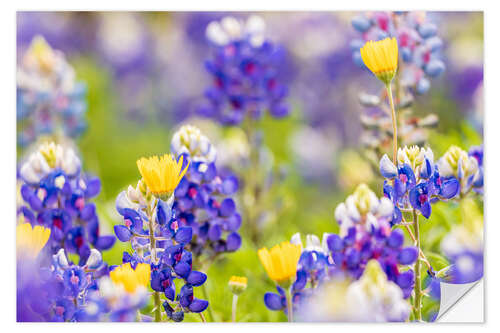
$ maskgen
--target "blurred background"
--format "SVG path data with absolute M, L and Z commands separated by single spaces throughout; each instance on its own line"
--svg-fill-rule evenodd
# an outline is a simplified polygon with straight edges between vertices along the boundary
M 382 181 L 377 169 L 364 156 L 360 138 L 363 130 L 360 119 L 363 109 L 358 100 L 359 90 L 374 90 L 378 83 L 368 72 L 356 65 L 352 58 L 351 41 L 359 35 L 352 27 L 351 20 L 358 13 L 344 12 L 274 12 L 270 13 L 176 12 L 165 13 L 93 12 L 18 12 L 17 17 L 17 57 L 19 63 L 35 35 L 42 35 L 53 48 L 62 51 L 75 70 L 77 79 L 86 85 L 86 129 L 76 142 L 86 170 L 98 176 L 102 182 L 102 191 L 95 200 L 104 233 L 112 233 L 112 226 L 121 220 L 115 210 L 115 197 L 130 184 L 135 184 L 140 176 L 135 163 L 139 157 L 169 152 L 172 133 L 185 122 L 196 124 L 222 152 L 235 134 L 235 128 L 225 128 L 208 119 L 198 117 L 196 110 L 211 79 L 204 65 L 210 54 L 210 45 L 205 38 L 205 29 L 210 22 L 228 15 L 245 18 L 252 14 L 259 14 L 266 22 L 266 34 L 280 49 L 279 73 L 281 81 L 289 87 L 290 116 L 278 120 L 266 115 L 262 119 L 263 140 L 272 153 L 273 169 L 287 173 L 274 195 L 280 199 L 281 209 L 279 214 L 269 211 L 271 222 L 262 231 L 262 244 L 269 247 L 292 236 L 295 232 L 320 234 L 338 231 L 333 215 L 334 209 L 361 182 L 368 183 L 372 189 L 381 194 Z M 444 74 L 432 81 L 432 86 L 426 95 L 417 96 L 413 107 L 416 115 L 436 114 L 439 118 L 438 128 L 431 133 L 428 141 L 436 156 L 441 156 L 451 144 L 459 144 L 465 149 L 482 143 L 483 93 L 483 14 L 479 12 L 430 12 L 426 17 L 437 25 L 439 37 L 443 40 L 442 58 L 447 67 Z M 240 297 L 240 321 L 266 321 L 283 320 L 284 314 L 267 310 L 262 300 L 263 294 L 273 288 L 271 281 L 267 279 L 256 255 L 256 248 L 243 237 L 242 249 L 227 255 L 209 269 L 208 289 L 213 313 L 217 320 L 229 320 L 231 294 L 227 288 L 227 281 L 231 275 L 249 276 L 249 290 Z M 439 203 L 429 223 L 424 225 L 424 234 L 429 225 L 434 225 L 433 233 L 424 237 L 424 246 L 429 253 L 438 252 L 439 242 L 460 214 L 458 208 Z M 127 244 L 117 242 L 113 249 L 104 253 L 104 259 L 111 264 L 119 264 Z M 22 160 L 25 149 L 21 142 L 18 146 L 18 159 Z M 445 260 L 437 254 L 428 256 L 434 261 Z M 18 131 L 23 131 L 23 122 L 18 120 Z

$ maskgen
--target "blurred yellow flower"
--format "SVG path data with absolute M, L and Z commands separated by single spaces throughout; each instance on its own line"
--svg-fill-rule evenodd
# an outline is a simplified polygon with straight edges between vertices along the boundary
M 129 263 L 126 263 L 117 267 L 112 271 L 110 273 L 110 277 L 115 285 L 122 285 L 125 290 L 129 293 L 134 293 L 138 287 L 147 287 L 150 279 L 150 265 L 143 263 L 138 263 L 134 271 Z
M 16 245 L 18 256 L 25 256 L 35 258 L 48 241 L 51 232 L 50 229 L 39 226 L 32 227 L 30 223 L 25 223 L 17 225 L 16 230 Z
M 247 277 L 233 276 L 231 276 L 231 277 L 228 284 L 230 288 L 232 293 L 237 295 L 241 294 L 246 288 L 247 286 Z
M 147 158 L 143 157 L 136 162 L 140 173 L 144 181 L 151 192 L 156 195 L 170 195 L 175 189 L 186 172 L 189 166 L 189 162 L 183 171 L 181 170 L 183 163 L 183 156 L 177 162 L 172 154 L 166 154 L 162 157 L 154 156 Z
M 267 273 L 270 278 L 279 284 L 288 281 L 296 276 L 297 265 L 301 254 L 302 249 L 300 245 L 292 244 L 287 241 L 272 247 L 270 251 L 266 248 L 258 249 L 258 256 Z
M 360 50 L 363 61 L 370 71 L 372 71 L 374 75 L 387 85 L 391 82 L 396 72 L 398 64 L 398 45 L 396 39 L 394 38 L 389 38 L 379 41 L 368 41 Z

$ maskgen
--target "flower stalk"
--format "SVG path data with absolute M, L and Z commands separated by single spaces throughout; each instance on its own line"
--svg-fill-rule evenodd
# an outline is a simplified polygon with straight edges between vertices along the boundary
M 149 222 L 148 224 L 150 241 L 151 253 L 151 259 L 153 263 L 157 263 L 156 247 L 155 228 L 155 223 L 153 220 L 153 214 L 154 208 L 152 209 L 147 209 L 148 218 Z M 154 308 L 154 322 L 161 322 L 161 301 L 160 294 L 157 290 L 153 292 Z
M 288 321 L 289 322 L 293 322 L 293 305 L 292 290 L 292 286 L 294 285 L 291 285 L 287 290 L 287 298 L 286 296 L 287 302 Z
M 386 86 L 388 98 L 389 100 L 391 110 L 391 114 L 393 131 L 393 162 L 396 166 L 397 164 L 397 146 L 398 148 L 397 141 L 398 136 L 397 131 L 397 121 L 395 108 L 393 98 L 391 83 L 388 83 Z
M 416 245 L 419 251 L 419 254 L 416 261 L 414 270 L 415 274 L 414 299 L 414 313 L 416 321 L 422 321 L 421 305 L 422 301 L 421 271 L 420 273 L 421 265 L 420 263 L 421 259 L 421 254 L 420 233 L 419 226 L 418 215 L 415 209 L 413 211 L 414 229 L 414 233 L 416 240 Z
M 236 322 L 236 313 L 237 307 L 238 295 L 234 294 L 233 296 L 232 303 L 232 322 Z

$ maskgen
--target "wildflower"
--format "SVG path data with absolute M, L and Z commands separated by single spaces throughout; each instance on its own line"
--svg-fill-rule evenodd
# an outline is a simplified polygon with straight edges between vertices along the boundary
M 233 294 L 238 295 L 242 293 L 247 287 L 247 279 L 246 277 L 232 276 L 231 277 L 228 283 L 230 289 Z
M 82 173 L 80 160 L 72 148 L 65 144 L 57 144 L 51 142 L 38 145 L 21 166 L 19 174 L 22 184 L 20 190 L 23 203 L 18 209 L 18 215 L 33 225 L 38 224 L 50 229 L 50 239 L 45 251 L 55 254 L 62 248 L 79 255 L 81 260 L 80 264 L 85 263 L 91 253 L 91 245 L 99 250 L 109 249 L 114 243 L 115 237 L 111 235 L 101 235 L 96 207 L 90 200 L 100 192 L 101 183 L 99 179 Z
M 179 227 L 190 227 L 194 233 L 187 247 L 196 257 L 204 254 L 209 258 L 219 253 L 236 251 L 241 245 L 241 238 L 238 232 L 241 224 L 241 217 L 238 211 L 235 201 L 232 196 L 238 190 L 239 184 L 238 179 L 229 170 L 216 167 L 216 159 L 215 148 L 197 127 L 186 125 L 175 133 L 172 140 L 172 146 L 177 158 L 184 158 L 184 161 L 189 162 L 185 177 L 181 180 L 174 193 L 175 197 L 172 208 L 178 219 Z
M 205 91 L 206 103 L 200 106 L 198 112 L 205 117 L 212 118 L 225 125 L 238 125 L 247 117 L 254 119 L 260 119 L 264 111 L 268 110 L 273 117 L 280 118 L 288 115 L 289 109 L 285 101 L 287 94 L 287 88 L 279 82 L 278 70 L 280 59 L 280 48 L 274 44 L 264 35 L 265 22 L 259 16 L 250 16 L 245 22 L 232 17 L 225 17 L 220 22 L 214 21 L 207 26 L 206 35 L 214 50 L 213 57 L 206 62 L 205 67 L 212 77 L 214 83 Z
M 460 182 L 460 192 L 462 195 L 471 190 L 476 180 L 477 181 L 482 177 L 477 158 L 469 155 L 466 151 L 457 146 L 451 146 L 439 160 L 438 163 L 440 175 L 447 179 L 454 177 Z M 480 185 L 480 180 L 477 184 Z
M 32 227 L 30 223 L 26 223 L 16 226 L 16 245 L 18 253 L 18 256 L 26 256 L 34 258 L 36 257 L 47 242 L 50 236 L 50 229 L 39 226 Z
M 360 50 L 361 56 L 365 64 L 375 76 L 387 85 L 391 82 L 396 72 L 398 65 L 398 45 L 395 38 L 387 38 L 378 42 L 368 41 Z
M 398 148 L 397 159 L 397 167 L 385 154 L 380 161 L 380 173 L 392 182 L 384 181 L 384 192 L 385 196 L 394 202 L 395 218 L 391 223 L 398 223 L 401 219 L 401 209 L 415 209 L 421 212 L 424 217 L 429 218 L 431 211 L 431 203 L 441 200 L 448 200 L 454 197 L 459 191 L 458 180 L 453 176 L 444 178 L 438 163 L 434 163 L 434 155 L 431 149 L 420 148 L 417 146 Z
M 377 259 L 387 275 L 388 279 L 399 285 L 405 296 L 409 297 L 411 293 L 413 284 L 413 274 L 411 270 L 404 272 L 400 269 L 400 265 L 410 265 L 416 261 L 418 254 L 417 247 L 403 247 L 404 237 L 401 230 L 396 229 L 392 230 L 390 226 L 394 222 L 396 209 L 391 201 L 387 198 L 378 199 L 372 191 L 366 186 L 359 186 L 355 193 L 347 198 L 346 202 L 338 205 L 335 212 L 335 217 L 340 225 L 340 234 L 328 234 L 325 240 L 328 250 L 327 268 L 329 276 L 346 276 L 357 279 L 363 274 L 365 266 L 370 259 Z
M 138 288 L 142 287 L 146 288 L 149 282 L 151 270 L 149 265 L 141 263 L 136 266 L 133 270 L 129 262 L 124 264 L 117 267 L 110 272 L 110 277 L 114 284 L 118 285 L 122 285 L 126 291 L 130 293 L 134 293 Z
M 404 298 L 400 288 L 394 283 L 388 280 L 382 268 L 377 261 L 372 259 L 367 263 L 365 271 L 359 280 L 353 282 L 343 279 L 337 279 L 323 286 L 319 292 L 315 294 L 301 305 L 299 312 L 300 316 L 299 320 L 306 321 L 358 321 L 369 322 L 404 321 L 408 319 L 410 312 L 410 306 Z
M 284 284 L 289 283 L 295 278 L 297 270 L 297 265 L 301 252 L 301 246 L 292 244 L 289 242 L 281 242 L 283 243 L 273 246 L 270 251 L 266 248 L 261 248 L 258 252 L 259 258 L 269 277 L 278 284 Z
M 155 156 L 148 158 L 142 158 L 137 161 L 137 165 L 142 177 L 143 177 L 144 181 L 153 194 L 158 195 L 165 195 L 169 196 L 175 189 L 184 175 L 188 168 L 189 164 L 182 171 L 183 161 L 183 156 L 176 162 L 173 156 L 169 154 L 166 154 L 160 157 Z
M 87 106 L 85 101 L 86 95 L 86 86 L 81 82 L 76 81 L 74 70 L 61 52 L 52 49 L 43 37 L 35 35 L 17 70 L 17 114 L 20 127 L 18 133 L 18 143 L 24 146 L 34 141 L 40 136 L 46 134 L 51 134 L 78 137 L 86 128 L 84 116 Z

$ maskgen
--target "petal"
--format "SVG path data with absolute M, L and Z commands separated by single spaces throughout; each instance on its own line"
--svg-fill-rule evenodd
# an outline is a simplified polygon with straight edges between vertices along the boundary
M 175 239 L 178 243 L 182 244 L 186 244 L 190 242 L 192 238 L 192 228 L 190 227 L 182 227 L 178 229 L 175 235 Z
M 241 245 L 242 240 L 239 234 L 235 232 L 232 232 L 227 238 L 226 244 L 227 248 L 227 251 L 235 251 L 239 249 Z
M 440 195 L 444 198 L 447 199 L 453 198 L 458 192 L 459 190 L 459 183 L 457 179 L 453 177 L 454 178 L 444 181 L 441 187 Z
M 402 231 L 398 229 L 394 229 L 396 230 L 393 230 L 387 240 L 387 245 L 392 248 L 400 248 L 403 244 L 404 240 L 404 236 Z
M 125 242 L 129 241 L 132 235 L 131 231 L 129 229 L 122 225 L 115 225 L 114 228 L 115 233 L 117 237 L 120 241 Z
M 430 217 L 431 213 L 431 205 L 427 200 L 422 206 L 420 210 L 423 216 L 427 219 Z
M 271 310 L 280 310 L 283 308 L 281 300 L 281 296 L 275 293 L 274 293 L 269 292 L 264 295 L 264 300 L 266 307 L 270 309 Z
M 197 313 L 204 311 L 208 306 L 209 305 L 208 301 L 200 299 L 197 299 L 195 298 L 188 307 L 190 311 Z
M 418 256 L 418 249 L 415 247 L 407 247 L 403 249 L 402 249 L 398 256 L 398 262 L 402 265 L 409 265 L 415 262 Z
M 206 281 L 207 277 L 207 275 L 201 272 L 197 271 L 191 271 L 191 272 L 188 277 L 187 280 L 188 283 L 194 286 L 200 286 Z
M 414 275 L 413 271 L 410 270 L 399 274 L 397 278 L 397 284 L 403 289 L 410 288 L 413 286 L 414 282 Z
M 379 165 L 380 172 L 384 178 L 392 179 L 393 178 L 397 176 L 398 172 L 397 168 L 394 164 L 389 158 L 387 154 L 383 154 L 385 155 L 381 158 Z

